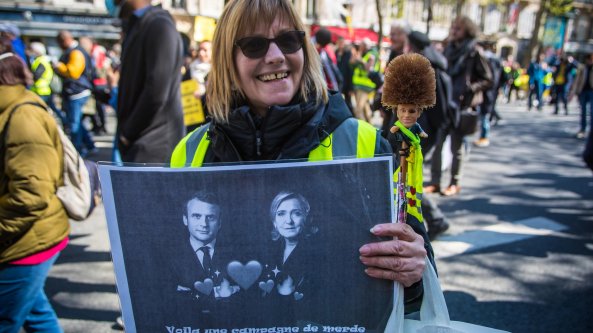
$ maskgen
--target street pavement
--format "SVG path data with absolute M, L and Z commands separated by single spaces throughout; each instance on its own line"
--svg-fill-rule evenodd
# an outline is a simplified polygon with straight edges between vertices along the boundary
M 517 332 L 593 332 L 593 319 L 590 312 L 593 306 L 593 174 L 580 159 L 585 142 L 575 138 L 579 122 L 578 107 L 572 103 L 569 115 L 551 115 L 552 107 L 546 106 L 543 112 L 527 112 L 524 101 L 498 105 L 505 122 L 492 128 L 491 145 L 485 149 L 469 146 L 470 152 L 461 184 L 462 190 L 458 196 L 447 198 L 431 194 L 450 221 L 452 227 L 434 242 L 437 266 L 451 319 Z M 71 241 L 51 271 L 46 286 L 47 293 L 55 308 L 65 332 L 116 332 L 115 319 L 120 314 L 103 206 L 99 206 L 85 222 L 72 222 Z M 111 136 L 96 137 L 101 151 L 91 158 L 97 160 L 110 160 Z M 111 114 L 109 129 L 113 134 L 113 118 Z

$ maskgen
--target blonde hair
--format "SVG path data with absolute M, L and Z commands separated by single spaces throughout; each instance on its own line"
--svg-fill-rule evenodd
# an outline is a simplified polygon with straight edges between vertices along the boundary
M 286 20 L 297 30 L 305 31 L 305 27 L 296 11 L 288 0 L 230 0 L 225 7 L 215 30 L 212 43 L 212 67 L 209 75 L 206 96 L 208 111 L 217 122 L 228 123 L 228 115 L 232 109 L 247 99 L 241 87 L 236 84 L 240 81 L 235 62 L 235 52 L 240 52 L 234 44 L 239 39 L 248 35 L 261 25 L 271 25 L 276 18 Z M 299 92 L 301 100 L 306 101 L 310 98 L 319 101 L 328 102 L 328 95 L 325 80 L 322 75 L 322 70 L 318 54 L 307 32 L 303 46 L 304 59 L 303 72 Z

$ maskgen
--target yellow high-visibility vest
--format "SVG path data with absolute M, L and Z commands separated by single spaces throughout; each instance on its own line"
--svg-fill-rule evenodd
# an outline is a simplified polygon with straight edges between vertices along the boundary
M 379 149 L 378 132 L 376 128 L 364 121 L 353 118 L 349 118 L 341 124 L 313 150 L 309 154 L 308 161 L 319 161 L 332 160 L 338 157 L 369 158 L 374 157 L 375 153 Z M 210 122 L 196 129 L 181 140 L 177 145 L 172 155 L 170 163 L 171 167 L 200 167 L 204 164 L 204 159 L 210 143 L 210 140 L 207 134 L 210 124 Z M 357 132 L 356 136 L 350 135 Z
M 39 79 L 35 81 L 30 90 L 34 92 L 41 96 L 47 96 L 51 94 L 50 84 L 54 74 L 53 69 L 49 61 L 46 56 L 38 56 L 34 61 L 31 68 L 34 73 L 41 64 L 45 69 L 45 70 Z
M 359 65 L 354 68 L 352 81 L 353 85 L 360 88 L 370 91 L 372 91 L 376 88 L 376 84 L 371 81 L 368 76 L 369 72 L 365 70 L 363 66 Z M 378 53 L 373 50 L 370 50 L 363 56 L 362 61 L 367 64 L 372 54 L 375 56 L 375 62 L 373 67 L 373 71 L 379 72 L 381 64 L 379 58 Z
M 353 118 L 349 118 L 341 124 L 313 150 L 309 153 L 308 161 L 326 161 L 338 158 L 372 158 L 379 149 L 378 130 L 367 122 Z M 172 168 L 191 167 L 201 167 L 209 147 L 210 140 L 207 134 L 210 123 L 201 126 L 182 139 L 177 145 L 173 152 L 170 163 Z M 411 146 L 408 162 L 408 173 L 405 181 L 407 190 L 406 198 L 407 204 L 406 212 L 415 217 L 419 222 L 423 221 L 421 208 L 422 192 L 422 153 L 419 144 Z M 394 181 L 398 180 L 399 166 L 394 175 Z M 356 136 L 351 134 L 356 132 Z

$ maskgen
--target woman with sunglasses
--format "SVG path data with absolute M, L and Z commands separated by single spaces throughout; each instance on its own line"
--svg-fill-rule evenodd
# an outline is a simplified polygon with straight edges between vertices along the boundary
M 215 30 L 212 47 L 212 64 L 206 96 L 212 121 L 189 134 L 177 145 L 171 160 L 171 166 L 178 167 L 218 163 L 303 159 L 320 160 L 350 156 L 369 157 L 392 152 L 390 146 L 370 124 L 354 119 L 340 93 L 327 90 L 318 55 L 297 13 L 289 0 L 232 0 L 226 5 Z M 394 239 L 365 245 L 360 248 L 360 261 L 367 267 L 365 271 L 370 277 L 398 281 L 406 287 L 406 305 L 418 305 L 422 298 L 421 280 L 427 253 L 432 258 L 429 242 L 423 225 L 411 219 L 409 224 L 393 224 L 380 221 L 372 230 L 373 234 Z

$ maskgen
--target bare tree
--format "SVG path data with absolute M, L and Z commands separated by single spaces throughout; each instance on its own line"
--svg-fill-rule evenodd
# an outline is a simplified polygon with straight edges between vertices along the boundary
M 378 47 L 380 50 L 381 46 L 381 42 L 383 38 L 383 23 L 382 6 L 382 2 L 384 1 L 379 0 L 375 0 L 376 9 L 377 13 L 378 21 Z
M 539 38 L 540 36 L 540 31 L 542 27 L 542 22 L 547 15 L 562 16 L 573 10 L 573 0 L 541 0 L 539 9 L 536 14 L 535 26 L 530 40 L 528 48 L 521 62 L 522 66 L 527 67 L 534 56 L 533 52 L 537 49 L 537 53 L 540 53 L 542 45 Z

